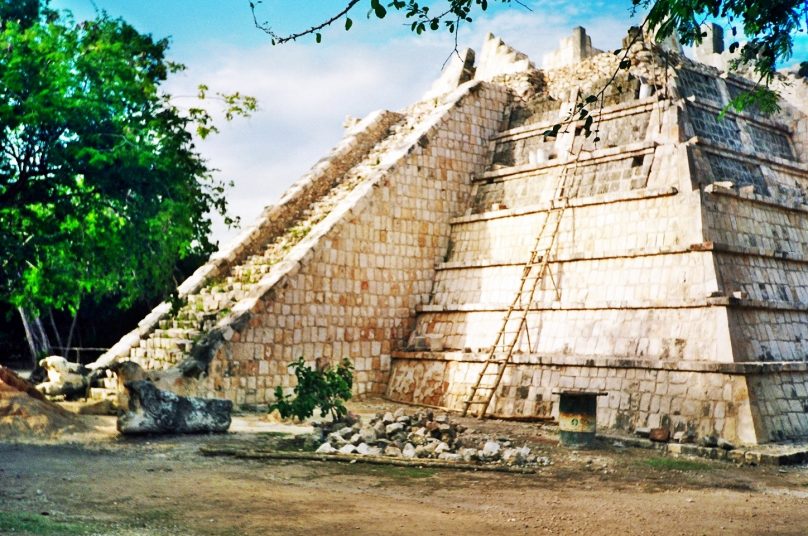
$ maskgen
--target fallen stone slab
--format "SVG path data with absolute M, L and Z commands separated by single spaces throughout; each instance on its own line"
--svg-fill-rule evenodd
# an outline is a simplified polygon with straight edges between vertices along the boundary
M 125 383 L 128 394 L 128 405 L 118 417 L 117 428 L 123 434 L 172 434 L 195 433 L 222 433 L 227 431 L 231 422 L 232 402 L 228 400 L 195 398 L 179 396 L 171 392 L 159 389 L 146 379 Z

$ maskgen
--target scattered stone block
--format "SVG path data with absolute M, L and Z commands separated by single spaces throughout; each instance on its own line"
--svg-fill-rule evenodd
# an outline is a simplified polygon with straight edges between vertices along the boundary
M 726 451 L 728 451 L 735 450 L 736 446 L 732 443 L 728 441 L 723 438 L 718 438 L 717 443 L 717 447 Z
M 44 368 L 47 373 L 47 381 L 36 385 L 37 390 L 50 397 L 63 397 L 67 399 L 71 399 L 85 396 L 89 383 L 87 376 L 83 372 L 83 367 L 77 364 L 68 362 L 63 356 L 52 355 L 39 361 L 39 366 Z
M 698 445 L 703 447 L 714 448 L 718 446 L 718 438 L 713 435 L 701 436 L 698 441 Z
M 648 437 L 651 441 L 658 442 L 668 442 L 670 438 L 670 431 L 666 428 L 660 427 L 650 429 Z
M 404 430 L 405 426 L 403 423 L 396 422 L 391 424 L 387 425 L 385 431 L 388 436 L 391 436 L 395 434 Z
M 360 430 L 359 434 L 362 442 L 370 444 L 376 441 L 377 437 L 376 431 L 372 428 L 368 427 L 364 427 Z
M 494 460 L 498 458 L 500 454 L 501 446 L 498 442 L 494 441 L 486 441 L 483 448 L 480 453 L 481 457 L 486 460 Z

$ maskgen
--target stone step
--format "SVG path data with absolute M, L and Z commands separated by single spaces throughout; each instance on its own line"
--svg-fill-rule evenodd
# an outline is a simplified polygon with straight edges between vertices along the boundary
M 92 400 L 99 401 L 113 399 L 117 398 L 117 389 L 113 388 L 99 387 L 92 387 L 89 391 L 89 398 Z
M 186 351 L 190 349 L 194 344 L 194 340 L 190 339 L 171 338 L 161 337 L 153 337 L 140 341 L 140 346 L 145 349 L 165 349 L 169 350 L 174 349 L 178 349 Z
M 171 327 L 167 328 L 161 328 L 153 332 L 153 336 L 166 336 L 170 338 L 175 338 L 192 339 L 199 334 L 199 330 L 194 327 L 185 327 L 181 328 L 177 327 Z
M 162 368 L 179 363 L 183 359 L 187 356 L 187 352 L 177 350 L 155 349 L 150 349 L 136 355 L 132 354 L 132 357 L 146 369 Z
M 192 320 L 183 320 L 175 318 L 166 322 L 171 328 L 178 329 L 189 329 L 198 330 L 199 326 L 199 322 Z

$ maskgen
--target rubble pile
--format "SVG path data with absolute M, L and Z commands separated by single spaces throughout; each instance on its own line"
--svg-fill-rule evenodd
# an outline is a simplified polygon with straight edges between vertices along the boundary
M 21 438 L 34 438 L 39 437 L 46 438 L 69 432 L 77 432 L 85 430 L 85 426 L 78 417 L 46 399 L 32 384 L 14 373 L 9 369 L 0 366 L 0 437 L 5 440 Z
M 507 438 L 495 438 L 479 434 L 461 424 L 452 422 L 447 415 L 436 415 L 431 411 L 407 415 L 402 408 L 393 413 L 378 413 L 365 425 L 359 417 L 349 415 L 345 420 L 318 424 L 315 433 L 316 439 L 321 443 L 316 452 L 322 454 L 353 454 L 369 456 L 385 456 L 415 459 L 426 458 L 469 463 L 496 463 L 508 465 L 549 465 L 549 459 L 531 454 L 531 449 L 525 446 L 517 447 Z

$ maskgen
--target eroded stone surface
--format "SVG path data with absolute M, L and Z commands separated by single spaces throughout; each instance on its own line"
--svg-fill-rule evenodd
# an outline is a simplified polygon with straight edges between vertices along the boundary
M 129 404 L 118 417 L 117 428 L 122 434 L 164 434 L 201 433 L 224 433 L 229 428 L 231 421 L 232 402 L 228 400 L 208 399 L 193 397 L 182 397 L 170 392 L 161 390 L 148 381 L 140 380 L 127 383 L 126 388 L 129 392 Z

